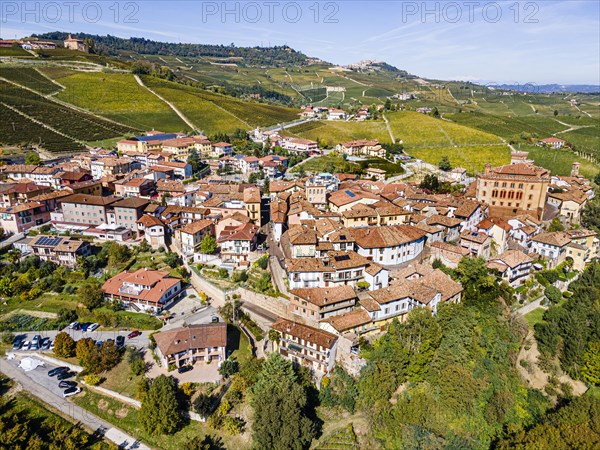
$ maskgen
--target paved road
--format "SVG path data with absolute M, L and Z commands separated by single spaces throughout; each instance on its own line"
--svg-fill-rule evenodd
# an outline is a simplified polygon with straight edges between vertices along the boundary
M 127 449 L 150 450 L 150 448 L 107 422 L 62 397 L 62 389 L 58 388 L 58 383 L 56 378 L 47 377 L 47 371 L 56 366 L 46 363 L 44 367 L 39 367 L 29 372 L 25 372 L 18 367 L 19 359 L 11 360 L 1 359 L 0 364 L 0 370 L 18 383 L 25 389 L 45 403 L 67 415 L 86 426 L 94 432 L 101 434 L 122 448 Z
M 546 309 L 546 307 L 541 305 L 541 301 L 545 299 L 545 298 L 546 297 L 542 296 L 541 297 L 518 309 L 515 312 L 520 315 L 524 315 L 536 309 L 542 307 L 540 308 Z
M 203 324 L 210 323 L 213 316 L 218 316 L 217 310 L 213 306 L 208 306 L 203 309 L 199 311 L 194 313 L 190 313 L 183 315 L 177 316 L 169 321 L 161 330 L 162 331 L 171 329 L 179 327 L 182 327 L 184 322 L 188 324 Z

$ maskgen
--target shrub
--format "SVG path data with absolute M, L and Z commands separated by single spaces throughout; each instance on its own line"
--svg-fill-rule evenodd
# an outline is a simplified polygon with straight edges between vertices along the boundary
M 268 266 L 268 255 L 263 255 L 256 261 L 256 265 L 260 268 L 264 270 L 266 270 Z
M 2 335 L 1 339 L 3 344 L 12 344 L 14 340 L 15 336 L 13 333 L 9 332 L 3 332 Z
M 57 356 L 66 358 L 74 356 L 75 352 L 75 341 L 65 332 L 61 332 L 56 335 L 54 344 L 54 348 L 53 353 Z
M 99 384 L 102 380 L 102 378 L 100 376 L 91 374 L 90 375 L 86 375 L 84 378 L 85 383 L 91 386 L 95 386 Z
M 200 394 L 196 399 L 193 404 L 193 410 L 198 414 L 204 418 L 209 417 L 212 412 L 214 405 L 214 400 L 212 396 L 204 394 Z
M 237 361 L 233 360 L 225 360 L 221 365 L 219 368 L 219 372 L 223 377 L 227 378 L 236 373 L 239 371 L 239 365 Z
M 550 285 L 545 288 L 544 293 L 545 295 L 551 303 L 555 304 L 559 302 L 562 298 L 562 294 L 560 290 L 554 286 Z

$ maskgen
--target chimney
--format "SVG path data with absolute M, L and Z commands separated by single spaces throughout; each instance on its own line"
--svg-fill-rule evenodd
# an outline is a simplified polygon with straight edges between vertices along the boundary
M 485 166 L 485 175 L 489 175 L 490 174 L 492 165 L 490 163 L 486 163 Z
M 574 162 L 572 165 L 571 176 L 574 177 L 578 177 L 579 175 L 580 163 L 578 162 Z

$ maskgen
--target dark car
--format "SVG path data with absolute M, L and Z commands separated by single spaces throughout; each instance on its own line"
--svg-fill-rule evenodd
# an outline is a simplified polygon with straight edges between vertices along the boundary
M 74 372 L 67 370 L 68 371 L 64 371 L 58 374 L 57 379 L 57 380 L 61 381 L 72 377 L 75 375 L 75 372 Z
M 18 350 L 22 347 L 24 340 L 25 339 L 21 336 L 18 336 L 14 338 L 12 350 Z
M 86 322 L 80 324 L 80 330 L 84 332 L 86 332 L 91 324 L 92 323 Z
M 49 350 L 52 342 L 50 338 L 45 338 L 42 343 L 41 348 L 43 350 Z
M 194 368 L 190 365 L 186 365 L 178 368 L 178 373 L 182 374 L 183 373 L 187 372 L 193 369 Z
M 53 369 L 52 369 L 48 372 L 48 376 L 53 377 L 61 373 L 61 372 L 68 371 L 69 369 L 68 367 L 62 366 L 61 367 L 57 367 Z
M 131 339 L 141 335 L 143 333 L 139 332 L 141 331 L 135 330 L 128 334 L 128 338 Z
M 59 385 L 58 386 L 59 388 L 68 389 L 72 388 L 77 386 L 77 383 L 74 381 L 60 381 Z
M 123 347 L 125 344 L 125 337 L 120 335 L 116 337 L 116 343 L 117 347 Z
M 217 316 L 212 316 L 211 318 L 211 322 L 214 323 L 218 323 L 219 321 L 219 317 Z

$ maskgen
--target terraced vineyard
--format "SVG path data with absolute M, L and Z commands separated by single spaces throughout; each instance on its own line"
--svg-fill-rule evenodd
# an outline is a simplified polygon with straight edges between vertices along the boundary
M 237 128 L 243 128 L 259 126 L 263 127 L 293 120 L 298 118 L 299 110 L 280 106 L 271 105 L 255 102 L 247 102 L 199 89 L 147 76 L 143 78 L 145 84 L 167 100 L 171 102 L 187 116 L 190 120 L 210 134 L 219 131 L 233 130 Z M 219 120 L 226 121 L 221 126 L 225 130 L 218 130 Z
M 75 152 L 83 150 L 84 146 L 70 139 L 29 120 L 0 103 L 0 144 L 5 145 L 19 145 L 27 146 L 31 144 L 42 147 L 51 152 Z
M 60 90 L 60 87 L 38 72 L 38 71 L 31 67 L 12 67 L 2 67 L 0 74 L 1 77 L 14 82 L 18 84 L 34 90 L 43 94 L 51 94 Z
M 60 78 L 60 83 L 67 88 L 57 96 L 62 100 L 137 129 L 150 130 L 154 128 L 167 132 L 174 132 L 183 131 L 189 128 L 167 105 L 143 87 L 138 85 L 132 74 L 96 73 L 77 73 L 73 75 Z
M 23 114 L 76 140 L 83 141 L 106 139 L 129 134 L 136 131 L 132 128 L 88 114 L 80 112 L 47 99 L 30 91 L 18 87 L 6 82 L 0 82 L 0 89 L 2 93 L 0 101 L 6 105 L 15 109 Z M 14 127 L 24 134 L 20 135 L 13 133 L 12 142 L 7 141 L 6 144 L 13 144 L 25 141 L 39 141 L 41 136 L 32 135 L 27 127 Z M 15 117 L 14 119 L 23 122 L 32 122 L 25 117 L 21 116 L 21 120 Z

